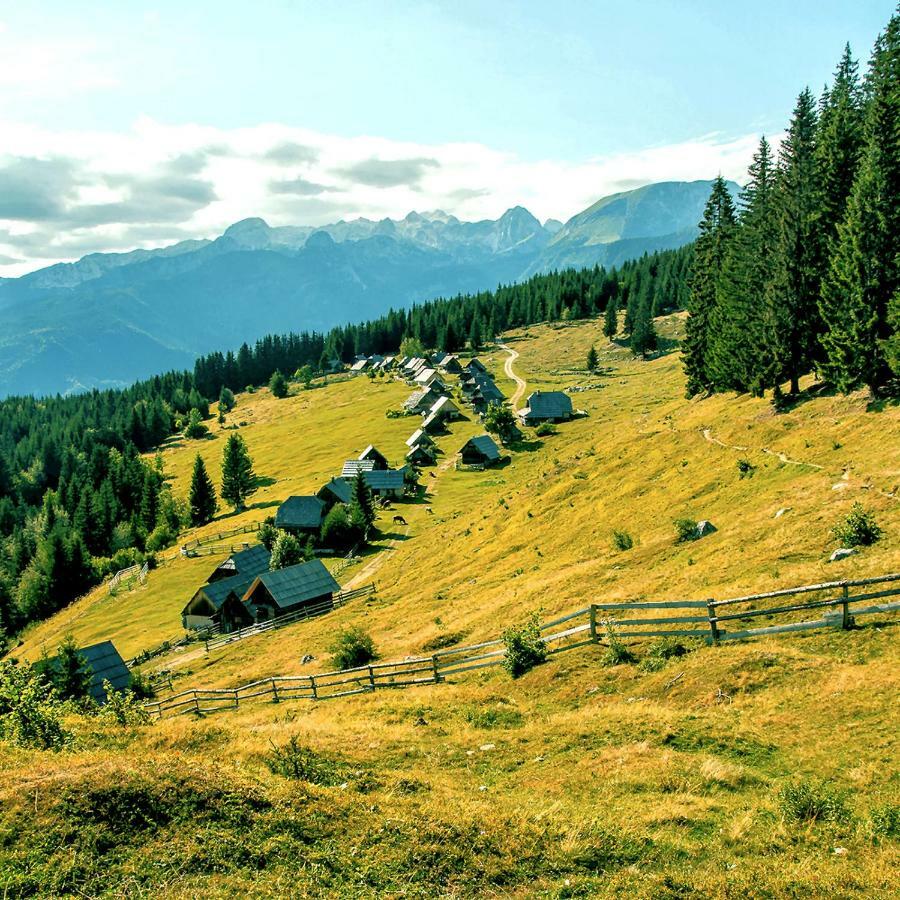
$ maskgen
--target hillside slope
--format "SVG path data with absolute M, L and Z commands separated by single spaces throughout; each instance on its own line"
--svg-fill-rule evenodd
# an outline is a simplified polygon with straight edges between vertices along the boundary
M 53 758 L 19 750 L 0 772 L 3 829 L 17 839 L 4 850 L 12 891 L 96 891 L 113 877 L 176 897 L 245 892 L 252 896 L 445 895 L 698 897 L 831 896 L 889 897 L 899 869 L 900 786 L 894 775 L 899 651 L 895 625 L 874 623 L 852 632 L 789 635 L 702 649 L 652 665 L 603 666 L 603 647 L 563 654 L 514 683 L 497 670 L 451 679 L 455 683 L 315 704 L 245 705 L 205 721 L 186 717 L 126 731 L 90 726 L 79 749 Z M 776 416 L 764 400 L 728 397 L 686 402 L 677 352 L 644 363 L 603 339 L 599 321 L 506 335 L 528 388 L 580 387 L 572 399 L 589 414 L 540 439 L 529 435 L 506 468 L 467 473 L 439 464 L 425 503 L 403 505 L 408 531 L 382 521 L 384 549 L 341 573 L 341 580 L 375 578 L 379 593 L 321 618 L 206 654 L 189 648 L 154 663 L 172 669 L 177 688 L 233 685 L 272 675 L 325 670 L 335 629 L 353 622 L 369 630 L 386 660 L 417 654 L 436 637 L 478 642 L 539 608 L 546 618 L 601 599 L 695 599 L 900 570 L 899 409 L 867 410 L 864 398 L 808 395 L 793 411 Z M 261 517 L 289 493 L 313 488 L 370 440 L 397 463 L 412 420 L 384 418 L 409 391 L 359 377 L 276 402 L 266 391 L 240 397 L 235 414 L 264 482 L 251 511 L 207 525 L 207 532 Z M 127 655 L 178 634 L 178 610 L 214 561 L 177 559 L 151 574 L 147 587 L 110 600 L 100 589 L 29 633 L 19 652 L 33 659 L 70 630 L 81 643 L 111 637 Z M 881 541 L 844 561 L 828 564 L 832 527 L 858 499 L 874 512 L 885 533 Z M 314 753 L 299 780 L 272 774 L 273 752 L 294 736 Z M 177 491 L 184 491 L 197 443 L 175 441 L 162 454 Z M 696 542 L 676 545 L 672 520 L 681 516 L 711 519 L 719 531 Z M 823 803 L 819 822 L 800 818 L 792 786 Z M 464 421 L 438 441 L 448 457 L 478 425 Z M 482 355 L 508 396 L 515 386 L 502 375 L 506 355 L 500 348 Z M 217 481 L 222 433 L 199 445 Z M 592 343 L 600 350 L 602 374 L 589 377 L 581 367 Z M 42 850 L 69 832 L 83 854 Z M 659 323 L 670 348 L 683 323 L 678 316 Z M 614 550 L 612 529 L 628 530 L 635 548 Z M 118 812 L 125 801 L 145 811 L 139 827 Z M 740 477 L 738 459 L 753 465 L 752 477 Z

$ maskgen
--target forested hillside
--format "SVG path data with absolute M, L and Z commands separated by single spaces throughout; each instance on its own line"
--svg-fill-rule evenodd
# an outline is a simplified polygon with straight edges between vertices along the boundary
M 438 300 L 407 310 L 392 311 L 379 319 L 318 334 L 268 336 L 234 354 L 216 353 L 198 360 L 193 373 L 169 373 L 121 390 L 45 399 L 13 398 L 0 402 L 0 627 L 9 633 L 60 608 L 103 577 L 172 544 L 189 519 L 184 497 L 173 496 L 158 469 L 138 457 L 177 431 L 202 438 L 211 400 L 227 407 L 230 392 L 266 383 L 277 370 L 289 374 L 304 366 L 319 372 L 333 357 L 349 363 L 357 353 L 396 351 L 405 337 L 418 338 L 425 346 L 454 350 L 468 344 L 475 348 L 505 328 L 538 322 L 581 318 L 623 306 L 633 319 L 649 323 L 652 316 L 682 307 L 686 299 L 685 276 L 692 256 L 690 247 L 649 256 L 608 272 L 600 268 L 548 274 L 489 292 Z

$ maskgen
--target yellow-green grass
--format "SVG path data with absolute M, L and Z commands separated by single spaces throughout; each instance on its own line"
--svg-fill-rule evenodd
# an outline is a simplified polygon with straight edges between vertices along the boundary
M 19 838 L 5 849 L 8 872 L 28 871 L 46 893 L 114 884 L 172 896 L 613 896 L 662 897 L 891 896 L 897 877 L 900 806 L 897 773 L 898 626 L 870 624 L 859 631 L 797 634 L 697 650 L 654 669 L 634 665 L 604 666 L 602 646 L 564 653 L 515 682 L 499 670 L 453 678 L 448 684 L 324 702 L 250 703 L 207 719 L 184 717 L 113 735 L 110 728 L 85 734 L 81 748 L 55 757 L 17 750 L 0 763 L 3 825 Z M 547 616 L 603 599 L 700 598 L 900 570 L 898 501 L 900 425 L 897 406 L 867 413 L 864 397 L 816 397 L 779 416 L 764 399 L 725 397 L 686 402 L 677 354 L 642 362 L 603 339 L 598 322 L 509 334 L 530 389 L 591 385 L 572 399 L 589 414 L 538 440 L 530 432 L 507 466 L 479 473 L 438 466 L 424 502 L 397 506 L 410 524 L 407 535 L 382 518 L 385 541 L 401 538 L 377 559 L 378 594 L 320 618 L 206 654 L 193 650 L 157 662 L 180 674 L 175 686 L 231 686 L 264 676 L 329 669 L 329 645 L 340 626 L 362 624 L 386 659 L 416 654 L 436 635 L 460 632 L 467 642 L 491 637 L 539 607 Z M 233 418 L 255 422 L 244 430 L 260 474 L 280 478 L 254 498 L 266 503 L 313 487 L 371 439 L 397 463 L 413 420 L 385 420 L 384 408 L 399 405 L 409 388 L 359 379 L 277 403 L 264 392 L 242 397 Z M 134 635 L 113 601 L 88 597 L 72 629 L 81 637 L 111 638 L 131 651 L 177 633 L 180 604 L 215 560 L 176 561 L 153 574 L 143 595 L 123 595 L 131 619 L 148 620 L 146 635 Z M 115 852 L 90 855 L 69 796 L 162 797 L 219 806 L 212 786 L 228 795 L 213 821 L 174 817 L 125 834 Z M 344 768 L 335 786 L 310 785 L 271 774 L 265 761 L 292 736 Z M 882 540 L 841 563 L 827 564 L 832 527 L 858 499 L 871 509 L 885 532 Z M 778 791 L 804 778 L 821 794 L 844 792 L 844 818 L 814 822 L 793 821 Z M 720 530 L 694 543 L 676 545 L 673 518 L 709 518 Z M 304 453 L 286 454 L 285 412 L 305 403 Z M 168 448 L 165 465 L 183 492 L 196 444 Z M 27 650 L 66 632 L 66 612 L 28 637 Z M 468 420 L 438 441 L 448 455 L 480 426 Z M 579 371 L 592 343 L 611 372 L 595 377 Z M 331 395 L 368 421 L 328 419 Z M 632 551 L 613 550 L 611 529 L 627 529 L 636 541 Z M 75 829 L 79 853 L 54 849 L 63 829 Z M 657 323 L 668 338 L 682 327 L 676 317 Z M 786 464 L 763 447 L 824 468 Z M 739 478 L 738 458 L 757 466 L 752 478 Z M 211 462 L 221 453 L 221 439 L 203 446 Z M 96 812 L 93 835 L 115 827 Z M 347 571 L 348 578 L 373 565 L 368 558 Z M 502 374 L 502 352 L 488 363 Z

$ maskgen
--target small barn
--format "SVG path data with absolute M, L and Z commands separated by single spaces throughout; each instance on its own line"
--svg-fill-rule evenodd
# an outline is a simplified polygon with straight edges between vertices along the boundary
M 316 495 L 325 505 L 326 512 L 339 503 L 346 504 L 350 502 L 351 496 L 351 488 L 347 481 L 342 478 L 333 478 L 320 488 Z
M 108 697 L 103 682 L 108 681 L 114 691 L 126 691 L 131 683 L 131 674 L 125 662 L 111 641 L 105 641 L 100 643 L 77 649 L 77 653 L 84 660 L 79 670 L 82 674 L 89 671 L 91 676 L 88 692 L 91 698 L 99 704 L 107 703 Z M 54 669 L 59 666 L 58 657 L 54 657 L 39 665 L 46 665 Z
M 571 398 L 563 392 L 557 391 L 542 392 L 537 390 L 531 394 L 527 400 L 528 406 L 521 413 L 521 418 L 525 424 L 536 424 L 542 422 L 561 422 L 571 419 L 573 410 Z
M 422 429 L 426 434 L 431 435 L 438 433 L 444 430 L 444 418 L 433 412 L 429 412 L 422 422 Z
M 505 400 L 505 396 L 500 390 L 492 378 L 488 375 L 475 376 L 476 385 L 486 403 L 496 402 L 501 403 Z
M 257 622 L 269 620 L 278 616 L 300 611 L 305 608 L 318 612 L 326 612 L 333 607 L 334 594 L 340 592 L 340 587 L 323 563 L 318 559 L 259 575 L 248 587 L 243 596 L 243 604 Z
M 267 565 L 266 570 L 249 575 L 238 575 L 201 586 L 182 611 L 182 624 L 185 629 L 198 630 L 218 625 L 226 632 L 252 623 L 252 617 L 242 603 L 242 597 L 254 579 L 269 570 Z
M 374 468 L 377 470 L 385 470 L 390 467 L 387 458 L 372 445 L 368 445 L 357 458 L 361 461 L 370 460 L 375 463 Z
M 440 397 L 432 406 L 429 411 L 429 415 L 436 415 L 445 420 L 454 420 L 460 418 L 461 414 L 459 408 L 447 397 Z
M 253 577 L 269 569 L 270 553 L 263 544 L 257 544 L 233 554 L 215 568 L 207 580 L 211 583 L 238 575 L 246 577 Z
M 494 464 L 500 460 L 500 450 L 492 438 L 487 433 L 472 438 L 465 443 L 460 451 L 462 463 L 466 465 L 486 467 Z
M 405 457 L 407 463 L 417 466 L 422 466 L 433 465 L 435 462 L 435 453 L 433 447 L 420 444 L 415 444 L 407 453 Z
M 404 470 L 370 470 L 364 472 L 364 478 L 373 495 L 384 498 L 399 498 L 403 496 L 405 484 Z
M 435 443 L 431 437 L 420 428 L 415 431 L 405 442 L 408 447 L 412 447 L 416 445 L 429 446 L 433 447 Z
M 410 413 L 422 413 L 427 411 L 442 394 L 430 388 L 422 388 L 413 392 L 403 405 L 404 409 Z
M 326 502 L 317 496 L 292 496 L 279 506 L 275 516 L 275 527 L 296 534 L 318 534 L 326 511 Z
M 488 370 L 476 356 L 470 360 L 464 367 L 465 370 L 474 375 L 479 374 L 487 374 Z

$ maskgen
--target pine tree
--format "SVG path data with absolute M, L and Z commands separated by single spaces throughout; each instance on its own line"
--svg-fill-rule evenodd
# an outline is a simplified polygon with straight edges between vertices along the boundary
M 791 394 L 799 393 L 799 377 L 812 369 L 818 357 L 819 337 L 823 328 L 818 306 L 824 253 L 818 221 L 821 198 L 816 157 L 816 138 L 817 118 L 813 95 L 807 88 L 799 95 L 787 135 L 781 146 L 776 183 L 776 203 L 778 212 L 779 234 L 774 257 L 774 274 L 768 299 L 773 317 L 773 326 L 769 333 L 772 341 L 767 350 L 774 359 L 774 379 L 778 382 L 789 378 Z
M 733 239 L 735 227 L 734 205 L 725 180 L 719 175 L 715 180 L 699 226 L 700 233 L 695 243 L 694 256 L 690 279 L 689 315 L 686 324 L 686 333 L 682 349 L 684 369 L 687 377 L 686 392 L 688 397 L 710 391 L 713 386 L 710 372 L 709 346 L 713 337 L 711 329 L 717 305 L 723 267 Z
M 598 355 L 595 347 L 592 345 L 587 355 L 586 363 L 586 367 L 589 372 L 593 372 L 597 369 L 598 363 Z
M 56 657 L 40 667 L 59 697 L 64 700 L 82 700 L 89 696 L 93 671 L 86 658 L 79 652 L 73 636 L 69 633 L 59 645 Z
M 373 496 L 362 470 L 358 470 L 352 485 L 351 491 L 350 512 L 351 523 L 363 526 L 363 539 L 367 540 L 370 531 L 376 519 L 376 514 Z
M 889 385 L 892 375 L 889 359 L 895 360 L 897 320 L 889 318 L 889 309 L 900 291 L 900 92 L 900 13 L 895 13 L 875 45 L 866 88 L 868 96 L 863 157 L 851 192 L 843 222 L 838 227 L 836 246 L 822 288 L 821 309 L 828 328 L 821 338 L 826 355 L 822 374 L 843 392 L 865 385 L 878 394 Z
M 633 354 L 646 358 L 649 353 L 655 351 L 658 347 L 658 338 L 654 325 L 651 313 L 651 299 L 647 295 L 636 311 L 630 339 L 630 347 Z
M 189 494 L 189 504 L 191 524 L 196 527 L 207 523 L 213 519 L 217 509 L 217 500 L 215 490 L 199 452 L 195 458 Z
M 244 508 L 246 499 L 257 490 L 256 479 L 252 466 L 252 461 L 243 439 L 236 433 L 229 436 L 223 454 L 221 497 L 232 505 L 236 511 Z
M 619 310 L 617 297 L 613 294 L 609 299 L 605 308 L 603 332 L 606 337 L 612 340 L 618 331 L 618 314 Z
M 773 163 L 769 144 L 764 136 L 749 168 L 749 179 L 740 196 L 741 218 L 723 265 L 718 302 L 711 316 L 713 339 L 708 347 L 710 379 L 717 390 L 734 390 L 759 394 L 774 380 L 770 359 L 764 348 L 771 345 L 771 316 L 765 301 L 769 295 L 773 278 L 773 255 L 778 236 L 778 225 L 775 213 Z
M 470 347 L 473 352 L 477 352 L 481 348 L 482 340 L 482 333 L 479 319 L 477 315 L 473 316 L 469 333 L 469 341 Z

